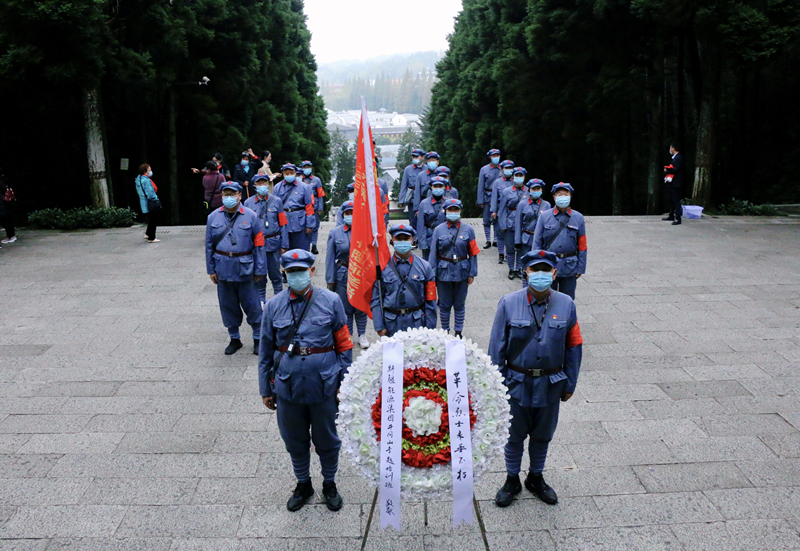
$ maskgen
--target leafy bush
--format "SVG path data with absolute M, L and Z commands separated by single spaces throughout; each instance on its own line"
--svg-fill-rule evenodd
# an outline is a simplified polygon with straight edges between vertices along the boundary
M 28 219 L 30 225 L 45 229 L 57 229 L 70 230 L 80 228 L 97 228 L 130 227 L 134 222 L 136 214 L 128 208 L 119 208 L 115 207 L 105 208 L 93 208 L 85 207 L 64 211 L 56 208 L 40 210 L 29 214 Z
M 737 200 L 733 197 L 730 202 L 719 206 L 718 210 L 720 214 L 725 215 L 752 216 L 775 216 L 778 212 L 774 206 L 765 204 L 759 205 L 754 204 L 746 200 Z

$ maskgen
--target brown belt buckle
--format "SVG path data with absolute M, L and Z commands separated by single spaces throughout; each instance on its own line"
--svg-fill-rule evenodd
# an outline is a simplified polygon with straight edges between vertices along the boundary
M 306 356 L 310 355 L 310 348 L 308 347 L 298 347 L 297 352 L 298 355 L 302 356 Z
M 230 251 L 225 254 L 230 258 L 234 257 L 233 256 L 233 252 Z

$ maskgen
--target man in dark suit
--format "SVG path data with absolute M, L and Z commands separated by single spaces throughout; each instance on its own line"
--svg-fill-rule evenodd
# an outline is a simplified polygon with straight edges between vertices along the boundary
M 673 142 L 670 146 L 669 151 L 672 157 L 671 164 L 664 167 L 665 177 L 665 184 L 667 185 L 670 201 L 671 208 L 668 216 L 661 220 L 672 221 L 672 225 L 677 225 L 681 224 L 682 209 L 681 200 L 681 196 L 683 180 L 684 162 L 677 143 Z

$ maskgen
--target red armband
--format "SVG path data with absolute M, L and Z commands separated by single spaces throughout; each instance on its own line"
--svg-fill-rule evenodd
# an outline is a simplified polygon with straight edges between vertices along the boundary
M 307 204 L 305 207 L 305 211 L 308 216 L 312 216 L 315 214 L 314 205 L 312 204 Z
M 334 347 L 337 354 L 340 354 L 353 348 L 353 344 L 349 330 L 347 325 L 343 325 L 342 328 L 334 333 Z
M 570 328 L 566 336 L 566 341 L 565 343 L 567 348 L 572 348 L 579 345 L 583 343 L 583 341 L 579 325 L 577 320 L 575 324 L 572 328 Z
M 278 220 L 279 226 L 284 226 L 288 224 L 288 221 L 285 212 L 280 212 L 278 215 Z
M 437 300 L 437 292 L 435 280 L 427 282 L 425 287 L 426 295 L 425 300 Z
M 261 231 L 254 237 L 253 241 L 254 247 L 264 246 L 265 244 L 264 238 L 263 231 Z
M 323 187 L 321 185 L 318 189 L 318 197 L 325 197 L 326 195 Z
M 587 250 L 587 246 L 586 237 L 584 234 L 583 236 L 579 236 L 578 241 L 578 251 L 585 251 Z
M 468 251 L 470 256 L 476 256 L 480 253 L 480 249 L 475 239 L 474 239 L 469 242 L 468 249 Z

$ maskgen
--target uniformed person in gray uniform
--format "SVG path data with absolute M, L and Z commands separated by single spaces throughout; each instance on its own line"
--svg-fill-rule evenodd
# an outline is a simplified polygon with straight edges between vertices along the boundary
M 343 303 L 337 293 L 311 286 L 315 256 L 304 249 L 293 249 L 282 255 L 281 260 L 290 288 L 271 298 L 265 306 L 262 324 L 259 360 L 259 386 L 263 402 L 268 409 L 276 410 L 279 430 L 291 459 L 297 486 L 286 507 L 291 511 L 298 511 L 314 493 L 310 477 L 310 446 L 312 442 L 320 461 L 323 480 L 322 494 L 329 509 L 335 511 L 341 509 L 343 501 L 336 488 L 335 477 L 337 472 L 340 441 L 336 431 L 337 395 L 340 383 L 352 362 L 352 341 L 347 327 Z
M 556 267 L 558 260 L 555 254 L 540 250 L 532 250 L 522 258 L 528 284 L 527 288 L 504 296 L 499 302 L 491 332 L 489 351 L 493 363 L 502 371 L 509 394 L 512 418 L 509 439 L 505 449 L 507 479 L 494 500 L 499 507 L 507 507 L 522 490 L 519 476 L 525 440 L 529 439 L 530 470 L 524 486 L 545 503 L 554 504 L 558 501 L 555 491 L 545 483 L 542 475 L 549 445 L 557 426 L 560 402 L 568 401 L 575 391 L 582 357 L 582 340 L 574 303 L 569 296 L 551 289 L 552 282 L 557 275 Z
M 408 223 L 391 226 L 389 230 L 395 252 L 383 270 L 381 280 L 375 282 L 370 306 L 372 311 L 374 327 L 379 336 L 392 336 L 398 332 L 413 328 L 435 328 L 437 324 L 437 295 L 434 269 L 425 260 L 411 253 L 415 231 Z
M 239 328 L 243 320 L 243 310 L 253 331 L 254 347 L 253 353 L 258 354 L 261 314 L 261 304 L 256 284 L 265 278 L 267 267 L 263 223 L 254 211 L 241 205 L 241 186 L 235 182 L 228 182 L 220 186 L 223 206 L 211 212 L 207 219 L 205 248 L 207 273 L 217 288 L 219 304 L 223 322 L 230 336 L 230 342 L 225 351 L 225 355 L 232 355 L 242 347 Z

